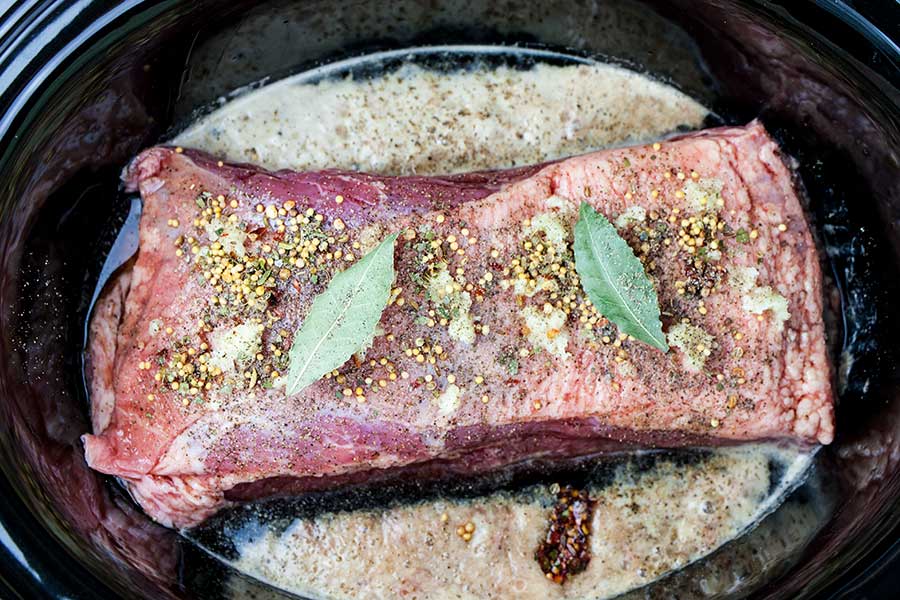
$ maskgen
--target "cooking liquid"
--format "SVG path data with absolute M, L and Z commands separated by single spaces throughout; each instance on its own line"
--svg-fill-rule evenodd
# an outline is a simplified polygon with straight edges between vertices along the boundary
M 358 509 L 344 503 L 339 511 L 329 510 L 327 501 L 314 511 L 271 510 L 265 502 L 185 534 L 247 574 L 288 591 L 315 598 L 606 598 L 643 586 L 701 558 L 760 523 L 808 475 L 813 453 L 775 444 L 754 444 L 737 448 L 652 452 L 578 462 L 579 483 L 594 501 L 589 538 L 591 558 L 587 568 L 560 585 L 547 579 L 534 557 L 559 485 L 568 485 L 567 474 L 544 469 L 530 483 L 489 491 L 395 498 Z M 468 48 L 459 55 L 486 52 L 489 60 L 459 69 L 450 69 L 457 52 L 428 50 L 376 55 L 327 66 L 241 93 L 176 136 L 171 143 L 202 149 L 230 161 L 255 163 L 271 169 L 342 168 L 389 174 L 439 174 L 536 163 L 606 147 L 660 138 L 677 131 L 701 128 L 710 111 L 671 87 L 619 67 L 535 51 L 516 51 L 497 66 L 497 52 Z M 211 527 L 225 543 L 209 544 Z M 795 537 L 807 540 L 806 529 Z

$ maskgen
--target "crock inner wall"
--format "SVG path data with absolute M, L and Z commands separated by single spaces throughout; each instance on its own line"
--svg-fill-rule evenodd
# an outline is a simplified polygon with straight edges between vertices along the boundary
M 873 292 L 876 322 L 839 411 L 839 440 L 824 455 L 842 475 L 843 508 L 790 576 L 760 593 L 788 597 L 831 581 L 895 529 L 898 476 L 896 466 L 900 404 L 896 399 L 893 353 L 894 321 L 889 318 L 897 264 L 898 142 L 897 91 L 888 80 L 808 28 L 834 26 L 834 18 L 814 9 L 722 1 L 704 3 L 613 1 L 597 5 L 568 2 L 402 2 L 290 2 L 221 4 L 134 2 L 117 7 L 118 16 L 85 39 L 75 39 L 115 4 L 94 2 L 81 13 L 35 20 L 60 66 L 44 73 L 32 67 L 22 85 L 34 88 L 6 131 L 0 167 L 0 238 L 3 266 L 0 281 L 2 432 L 2 465 L 9 504 L 2 509 L 4 523 L 35 574 L 46 574 L 60 590 L 107 589 L 123 594 L 184 594 L 178 568 L 181 546 L 174 534 L 147 521 L 114 483 L 86 469 L 78 436 L 88 428 L 79 366 L 86 298 L 115 226 L 126 210 L 117 191 L 117 172 L 134 153 L 223 94 L 266 77 L 283 75 L 325 60 L 372 50 L 442 43 L 518 43 L 547 45 L 605 57 L 670 81 L 735 122 L 761 115 L 794 153 L 823 164 L 802 174 L 815 202 L 840 195 L 852 209 L 845 221 L 869 228 L 861 243 L 868 259 L 846 267 L 858 279 L 887 284 Z M 185 580 L 215 595 L 222 590 L 195 573 Z M 49 24 L 71 18 L 57 33 Z M 859 34 L 848 29 L 842 33 L 859 44 Z M 860 322 L 872 315 L 861 308 Z

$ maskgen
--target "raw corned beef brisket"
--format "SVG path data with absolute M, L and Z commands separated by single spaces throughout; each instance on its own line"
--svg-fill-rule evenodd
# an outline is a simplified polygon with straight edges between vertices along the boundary
M 347 482 L 436 471 L 479 473 L 532 458 L 568 457 L 635 445 L 665 447 L 785 438 L 807 443 L 830 443 L 834 431 L 832 394 L 823 325 L 820 262 L 791 177 L 775 142 L 756 121 L 747 126 L 711 130 L 647 146 L 609 150 L 511 171 L 437 177 L 389 177 L 334 171 L 299 173 L 225 164 L 199 152 L 159 146 L 141 153 L 123 175 L 128 189 L 139 190 L 144 203 L 138 256 L 106 289 L 91 324 L 88 362 L 94 434 L 84 436 L 87 460 L 92 468 L 121 478 L 147 513 L 162 524 L 192 527 L 232 501 L 330 487 Z M 372 345 L 296 395 L 286 396 L 284 382 L 292 336 L 334 273 L 347 268 L 395 231 L 396 279 Z M 588 302 L 575 271 L 571 233 L 583 201 L 607 217 L 635 252 L 657 290 L 668 353 L 622 334 Z

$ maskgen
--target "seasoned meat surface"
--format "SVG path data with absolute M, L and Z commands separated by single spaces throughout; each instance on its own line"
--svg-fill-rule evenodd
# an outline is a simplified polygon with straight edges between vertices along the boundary
M 152 518 L 178 528 L 198 523 L 232 500 L 317 489 L 373 478 L 481 472 L 535 457 L 569 456 L 634 445 L 671 446 L 788 438 L 807 443 L 830 443 L 833 433 L 832 395 L 822 319 L 821 276 L 816 250 L 788 169 L 776 144 L 756 121 L 746 127 L 716 129 L 648 146 L 601 151 L 535 167 L 439 178 L 378 176 L 334 171 L 299 173 L 225 164 L 201 153 L 169 147 L 147 149 L 127 168 L 124 181 L 144 199 L 138 258 L 105 292 L 91 326 L 89 358 L 94 434 L 84 436 L 87 460 L 94 469 L 119 476 Z M 392 232 L 399 232 L 395 250 L 396 280 L 373 342 L 343 366 L 292 397 L 283 391 L 292 336 L 333 274 L 350 266 Z M 575 271 L 571 233 L 581 202 L 587 202 L 610 219 L 644 265 L 657 290 L 669 352 L 622 335 L 586 298 Z

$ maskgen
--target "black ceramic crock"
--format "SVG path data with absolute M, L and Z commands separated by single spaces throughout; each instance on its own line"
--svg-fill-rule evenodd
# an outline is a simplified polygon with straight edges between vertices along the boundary
M 900 282 L 900 102 L 897 47 L 890 39 L 900 20 L 895 1 L 881 0 L 861 5 L 883 28 L 882 32 L 842 2 L 822 0 L 601 0 L 595 1 L 365 0 L 245 2 L 26 0 L 0 7 L 0 479 L 0 596 L 30 598 L 154 598 L 285 597 L 228 569 L 148 520 L 113 482 L 87 469 L 79 437 L 89 425 L 79 362 L 88 303 L 115 228 L 128 210 L 118 192 L 118 173 L 129 157 L 236 87 L 367 51 L 437 44 L 498 44 L 548 48 L 610 60 L 670 82 L 715 109 L 724 121 L 741 122 L 759 116 L 798 160 L 818 230 L 831 247 L 849 249 L 830 258 L 836 301 L 843 307 L 838 345 L 856 356 L 835 373 L 840 393 L 837 440 L 818 457 L 830 475 L 835 506 L 814 539 L 792 555 L 735 580 L 731 593 L 759 598 L 840 597 L 897 597 L 900 544 L 900 384 L 898 373 Z M 634 597 L 707 598 L 703 563 L 661 581 Z M 724 565 L 743 548 L 738 541 L 715 553 Z

